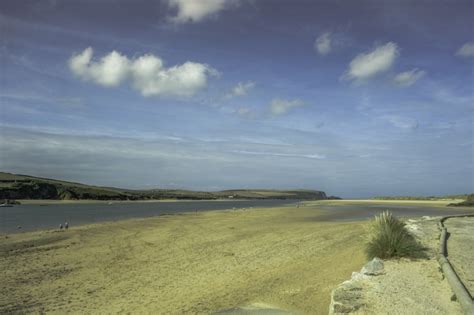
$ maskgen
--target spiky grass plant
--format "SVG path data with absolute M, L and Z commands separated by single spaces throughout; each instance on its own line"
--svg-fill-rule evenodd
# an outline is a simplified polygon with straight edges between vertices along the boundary
M 406 228 L 404 222 L 398 219 L 389 211 L 385 211 L 376 217 L 375 215 L 375 219 L 371 224 L 369 230 L 369 240 L 366 246 L 366 254 L 370 260 L 376 256 L 383 259 L 395 257 L 423 257 L 424 253 L 422 247 L 409 232 Z

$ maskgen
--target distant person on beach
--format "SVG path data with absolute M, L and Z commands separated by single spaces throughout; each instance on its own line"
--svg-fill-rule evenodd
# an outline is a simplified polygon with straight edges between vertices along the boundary
M 60 231 L 61 230 L 63 229 L 63 225 L 61 223 L 59 226 Z
M 64 226 L 66 230 L 67 230 L 69 226 L 68 222 L 65 222 Z

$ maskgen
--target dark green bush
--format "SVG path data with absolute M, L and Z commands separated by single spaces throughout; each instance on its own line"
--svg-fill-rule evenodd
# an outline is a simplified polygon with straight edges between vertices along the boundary
M 406 228 L 404 223 L 392 215 L 388 210 L 379 215 L 376 216 L 370 227 L 369 240 L 366 246 L 366 254 L 370 260 L 375 257 L 378 257 L 384 259 L 395 257 L 424 257 L 424 252 L 422 246 L 418 243 L 414 237 Z

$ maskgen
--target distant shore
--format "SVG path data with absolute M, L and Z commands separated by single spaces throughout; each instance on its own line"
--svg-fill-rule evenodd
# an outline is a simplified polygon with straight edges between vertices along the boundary
M 461 199 L 454 199 L 432 200 L 389 200 L 367 199 L 345 199 L 341 200 L 323 200 L 319 202 L 330 204 L 348 204 L 346 205 L 355 204 L 394 204 L 415 205 L 426 205 L 444 207 L 451 203 L 460 202 L 465 200 Z
M 244 201 L 249 199 L 204 199 L 200 200 L 184 199 L 159 199 L 137 200 L 95 200 L 91 199 L 73 200 L 64 200 L 42 199 L 20 199 L 16 201 L 18 201 L 22 204 L 27 205 L 38 205 L 69 204 L 106 204 L 113 203 L 111 204 L 131 203 L 148 203 L 171 202 L 205 202 L 214 201 L 218 202 L 235 201 Z
M 76 200 L 64 200 L 42 199 L 21 199 L 17 200 L 22 204 L 27 205 L 39 205 L 46 204 L 44 205 L 61 204 L 106 204 L 113 203 L 111 204 L 120 203 L 148 203 L 171 202 L 208 202 L 213 201 L 217 202 L 246 201 L 251 201 L 254 199 L 230 199 L 227 198 L 223 199 L 204 199 L 200 200 L 182 199 L 161 199 L 139 200 L 94 200 L 90 199 Z M 305 202 L 327 204 L 366 204 L 364 203 L 373 204 L 382 204 L 386 203 L 391 204 L 411 204 L 415 205 L 420 204 L 436 206 L 446 206 L 451 203 L 462 202 L 462 199 L 430 200 L 388 200 L 366 199 L 347 199 L 335 200 L 329 199 L 327 200 L 301 200 Z M 285 199 L 291 202 L 299 201 L 296 199 Z

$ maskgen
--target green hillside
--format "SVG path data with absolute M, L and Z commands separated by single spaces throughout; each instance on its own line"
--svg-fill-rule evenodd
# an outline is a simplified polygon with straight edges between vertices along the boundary
M 89 199 L 96 200 L 136 200 L 159 199 L 188 199 L 201 200 L 224 199 L 287 199 L 310 200 L 320 200 L 327 199 L 326 195 L 323 191 L 307 190 L 267 190 L 263 189 L 247 190 L 229 190 L 214 192 L 193 191 L 185 190 L 156 189 L 144 190 L 133 190 L 108 187 L 92 186 L 78 183 L 11 173 L 0 172 L 0 199 L 48 199 L 71 200 Z

